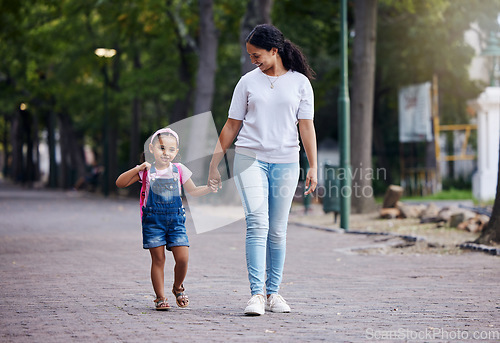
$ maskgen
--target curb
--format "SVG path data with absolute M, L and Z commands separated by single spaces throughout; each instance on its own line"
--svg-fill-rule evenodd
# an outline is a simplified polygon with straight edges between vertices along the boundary
M 397 237 L 409 242 L 414 242 L 419 241 L 426 242 L 425 238 L 416 236 L 397 234 L 389 232 L 381 232 L 361 231 L 357 230 L 353 231 L 346 231 L 342 229 L 330 228 L 320 226 L 312 225 L 296 222 L 289 222 L 289 224 L 323 231 L 345 234 L 367 235 L 368 236 L 373 235 L 388 236 Z
M 483 252 L 492 255 L 500 256 L 500 248 L 493 248 L 493 247 L 481 244 L 472 243 L 468 242 L 470 243 L 463 243 L 458 246 L 462 249 L 466 249 L 470 250 Z
M 342 234 L 347 233 L 349 232 L 344 232 L 346 231 L 342 229 L 330 228 L 319 226 L 311 225 L 298 222 L 289 222 L 288 224 L 296 225 L 297 226 L 302 227 L 319 230 L 324 231 L 337 233 Z
M 366 235 L 368 236 L 373 235 L 388 236 L 397 237 L 409 242 L 426 242 L 430 244 L 425 238 L 417 236 L 405 235 L 398 234 L 387 232 L 372 232 L 356 230 L 354 231 L 346 231 L 342 229 L 329 228 L 320 226 L 310 225 L 302 223 L 294 222 L 289 222 L 289 223 L 297 226 L 330 232 L 345 234 L 349 234 Z M 468 242 L 457 245 L 460 249 L 476 251 L 486 253 L 491 255 L 500 256 L 500 248 L 495 248 L 490 246 Z
M 397 237 L 409 242 L 415 242 L 419 241 L 424 242 L 426 241 L 425 238 L 417 236 L 406 235 L 398 234 L 387 232 L 377 232 L 357 231 L 349 231 L 345 233 L 351 234 L 366 235 L 375 235 L 388 236 Z

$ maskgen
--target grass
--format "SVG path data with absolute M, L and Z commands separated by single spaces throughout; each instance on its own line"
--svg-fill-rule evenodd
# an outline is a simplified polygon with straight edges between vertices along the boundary
M 479 202 L 472 196 L 472 190 L 466 189 L 457 189 L 451 188 L 437 193 L 424 196 L 404 196 L 399 200 L 403 201 L 417 201 L 424 200 L 428 201 L 439 200 L 473 200 L 476 205 Z M 382 204 L 385 197 L 381 196 L 376 198 L 376 203 Z
M 474 197 L 471 189 L 460 189 L 450 188 L 437 193 L 424 196 L 404 196 L 400 199 L 402 202 L 407 201 L 419 201 L 423 200 L 427 201 L 450 200 L 472 200 L 475 206 L 490 206 L 494 204 L 494 200 L 490 200 L 485 202 L 481 202 Z M 383 196 L 375 198 L 376 203 L 381 204 L 383 203 Z
M 424 196 L 418 196 L 402 197 L 401 199 L 402 201 L 409 200 L 475 200 L 472 194 L 472 190 L 468 189 L 459 189 L 449 188 L 451 189 L 441 191 L 437 193 Z

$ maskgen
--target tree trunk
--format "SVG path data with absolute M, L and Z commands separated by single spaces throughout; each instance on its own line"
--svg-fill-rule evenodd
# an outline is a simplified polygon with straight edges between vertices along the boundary
M 11 139 L 12 153 L 12 157 L 11 178 L 16 182 L 23 182 L 23 154 L 22 150 L 23 142 L 23 137 L 21 127 L 21 120 L 19 111 L 16 111 L 12 119 L 11 126 Z
M 132 105 L 132 118 L 130 130 L 130 144 L 129 161 L 129 165 L 133 165 L 138 163 L 140 158 L 140 154 L 143 147 L 140 141 L 140 121 L 142 110 L 142 101 L 138 97 L 134 97 Z
M 57 188 L 58 172 L 58 168 L 56 158 L 56 140 L 55 136 L 56 126 L 56 117 L 55 113 L 51 107 L 48 114 L 48 136 L 47 141 L 48 139 L 49 159 L 49 188 Z M 54 101 L 51 101 L 52 106 Z
M 61 113 L 59 113 L 59 117 L 61 158 L 61 175 L 60 184 L 62 188 L 68 189 L 73 187 L 76 181 L 81 177 L 85 177 L 86 171 L 83 149 L 82 145 L 79 142 L 78 135 L 75 131 L 69 115 Z
M 194 115 L 212 110 L 211 109 L 215 88 L 215 77 L 217 61 L 216 62 L 217 55 L 218 39 L 213 14 L 213 0 L 199 0 L 200 30 L 198 67 L 196 81 L 196 85 L 194 111 Z
M 483 230 L 480 236 L 476 241 L 476 243 L 485 244 L 500 243 L 500 155 L 499 158 L 499 163 L 497 183 L 496 195 L 490 220 L 486 226 Z M 500 154 L 500 148 L 499 151 Z
M 129 162 L 129 166 L 133 166 L 139 164 L 141 152 L 144 148 L 142 143 L 140 141 L 140 121 L 142 109 L 142 102 L 137 96 L 133 98 L 132 109 L 132 120 L 130 130 L 130 147 Z M 128 195 L 136 195 L 140 192 L 140 187 L 139 183 L 134 183 L 128 187 Z
M 373 135 L 374 154 L 376 157 L 376 163 L 373 168 L 383 168 L 386 174 L 386 178 L 384 181 L 388 184 L 392 184 L 394 179 L 392 175 L 392 169 L 390 163 L 391 149 L 386 142 L 386 133 L 384 129 L 386 125 L 385 116 L 385 108 L 383 103 L 384 95 L 389 90 L 385 89 L 381 89 L 381 82 L 380 77 L 376 77 L 379 73 L 376 69 L 375 74 L 374 110 Z M 397 152 L 397 147 L 393 150 Z
M 184 96 L 180 96 L 175 102 L 172 109 L 170 117 L 170 123 L 173 123 L 183 119 L 187 118 L 192 103 L 193 93 L 193 87 L 189 86 Z M 191 67 L 189 61 L 190 57 L 188 56 L 194 51 L 188 47 L 183 46 L 180 39 L 178 46 L 180 57 L 179 76 L 179 80 L 181 84 L 192 85 L 192 72 Z
M 377 4 L 377 0 L 354 0 L 355 35 L 353 50 L 353 81 L 351 95 L 351 143 L 352 181 L 352 212 L 357 213 L 365 213 L 374 210 L 374 203 L 372 183 L 372 137 L 375 60 Z
M 4 177 L 8 177 L 9 174 L 10 176 L 10 169 L 9 162 L 10 158 L 9 139 L 9 132 L 8 127 L 11 120 L 10 121 L 10 116 L 5 115 L 4 117 L 4 121 L 3 144 L 3 149 L 4 153 L 3 158 L 4 159 L 3 164 L 3 168 L 2 173 Z
M 137 164 L 140 156 L 140 152 L 143 148 L 143 147 L 140 141 L 140 123 L 142 108 L 142 101 L 137 95 L 133 97 L 132 108 L 132 117 L 130 129 L 130 141 L 129 164 L 131 166 Z M 134 58 L 133 60 L 134 68 L 138 73 L 142 66 L 140 52 L 138 48 L 134 48 Z
M 261 24 L 271 24 L 271 19 L 270 15 L 273 3 L 273 0 L 248 0 L 246 12 L 241 24 L 240 35 L 240 40 L 242 51 L 241 62 L 242 60 L 242 75 L 250 71 L 256 67 L 252 64 L 246 49 L 246 44 L 245 39 L 255 26 Z
M 394 208 L 401 197 L 404 191 L 403 187 L 395 185 L 390 185 L 386 191 L 384 198 L 383 204 L 382 208 Z
M 32 187 L 35 178 L 34 145 L 34 140 L 33 138 L 34 134 L 32 116 L 30 112 L 25 110 L 26 111 L 21 111 L 21 119 L 23 130 L 25 137 L 26 147 L 26 151 L 25 162 L 22 164 L 25 166 L 25 170 L 23 172 L 24 177 L 24 181 L 28 187 Z
M 59 132 L 60 159 L 60 165 L 57 186 L 67 190 L 70 186 L 70 162 L 69 157 L 70 153 L 67 138 L 68 138 L 66 125 L 64 117 L 61 113 L 58 113 L 58 125 L 60 129 Z
M 108 183 L 107 183 L 110 193 L 116 193 L 117 187 L 116 189 L 115 182 L 116 178 L 119 176 L 118 171 L 118 154 L 117 149 L 118 133 L 118 129 L 115 124 L 111 124 L 109 130 L 109 160 L 108 164 L 109 168 L 109 173 L 107 174 L 108 178 Z M 115 123 L 119 122 L 115 118 L 113 109 L 110 113 L 110 119 L 111 119 L 110 123 Z
M 116 42 L 113 46 L 117 53 L 115 57 L 111 61 L 111 74 L 109 80 L 106 68 L 104 70 L 109 92 L 107 101 L 108 105 L 107 109 L 109 118 L 109 124 L 107 129 L 108 137 L 108 162 L 107 160 L 108 171 L 104 173 L 104 177 L 107 177 L 107 182 L 104 183 L 107 187 L 107 193 L 112 192 L 116 192 L 115 181 L 118 176 L 118 152 L 117 154 L 119 122 L 117 115 L 117 108 L 113 99 L 117 97 L 113 97 L 114 91 L 118 94 L 121 90 L 120 86 L 121 68 L 121 57 L 120 59 L 121 52 L 120 45 Z
M 178 12 L 179 8 L 174 5 L 171 0 L 167 0 L 167 15 L 173 23 L 178 42 L 177 45 L 180 57 L 179 76 L 179 80 L 181 84 L 189 85 L 186 92 L 183 96 L 179 96 L 172 108 L 169 122 L 174 123 L 187 117 L 192 104 L 193 92 L 193 87 L 191 87 L 193 75 L 193 71 L 190 64 L 191 55 L 196 51 L 196 44 L 185 28 L 185 23 L 181 20 Z
M 33 181 L 39 181 L 40 179 L 40 152 L 39 150 L 40 142 L 38 134 L 39 132 L 39 120 L 37 116 L 35 116 L 33 120 L 33 140 L 34 158 L 33 156 L 34 170 Z

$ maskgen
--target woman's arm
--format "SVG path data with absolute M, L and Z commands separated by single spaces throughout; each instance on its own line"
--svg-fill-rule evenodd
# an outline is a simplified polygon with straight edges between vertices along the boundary
M 306 189 L 305 195 L 312 193 L 316 189 L 317 183 L 317 150 L 316 135 L 313 120 L 309 119 L 299 119 L 299 130 L 302 142 L 308 159 L 309 165 L 309 170 L 307 174 L 306 179 L 305 185 Z
M 141 171 L 145 169 L 149 169 L 151 165 L 147 162 L 145 162 L 123 173 L 117 178 L 116 182 L 116 186 L 120 188 L 123 188 L 128 186 L 140 180 L 139 173 Z
M 190 177 L 183 185 L 184 190 L 189 194 L 196 197 L 202 196 L 212 192 L 216 192 L 217 190 L 217 183 L 213 180 L 210 181 L 210 186 L 207 185 L 203 186 L 196 186 Z
M 223 157 L 227 150 L 233 142 L 239 132 L 242 124 L 242 120 L 239 120 L 228 118 L 222 130 L 215 148 L 210 165 L 208 181 L 215 180 L 220 188 L 221 186 L 221 178 L 220 174 L 218 170 L 218 166 Z

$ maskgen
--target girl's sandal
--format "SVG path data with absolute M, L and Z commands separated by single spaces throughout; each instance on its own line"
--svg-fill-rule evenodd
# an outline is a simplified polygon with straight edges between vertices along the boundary
M 171 308 L 167 301 L 167 298 L 156 298 L 154 301 L 156 310 L 168 310 Z
M 188 296 L 184 293 L 185 289 L 183 285 L 182 283 L 180 289 L 180 293 L 175 290 L 175 285 L 172 289 L 172 292 L 176 298 L 176 302 L 179 307 L 183 308 L 188 306 L 189 302 Z

